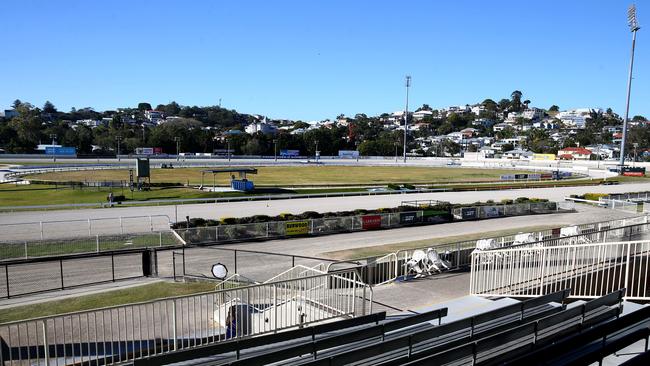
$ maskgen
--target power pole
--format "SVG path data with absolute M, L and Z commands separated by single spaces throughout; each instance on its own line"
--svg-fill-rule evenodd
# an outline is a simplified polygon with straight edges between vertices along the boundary
M 117 135 L 116 137 L 117 143 L 117 155 L 118 161 L 120 161 L 121 147 L 121 141 L 123 137 L 121 135 Z
M 621 173 L 623 167 L 625 164 L 625 145 L 627 133 L 627 129 L 629 112 L 629 108 L 631 89 L 632 77 L 634 61 L 634 57 L 636 37 L 636 32 L 640 29 L 636 17 L 636 9 L 634 5 L 631 5 L 628 10 L 628 23 L 632 36 L 631 58 L 628 77 L 626 107 L 621 144 L 620 153 L 620 163 Z
M 180 137 L 176 136 L 175 135 L 174 140 L 176 143 L 176 151 L 177 161 L 179 160 L 180 144 Z
M 274 161 L 277 162 L 277 147 L 278 139 L 273 139 L 274 147 Z
M 407 142 L 408 120 L 408 110 L 409 90 L 411 82 L 411 76 L 407 75 L 406 78 L 406 103 L 404 117 L 404 131 L 403 154 L 403 160 L 405 164 L 407 160 L 406 152 L 407 154 Z

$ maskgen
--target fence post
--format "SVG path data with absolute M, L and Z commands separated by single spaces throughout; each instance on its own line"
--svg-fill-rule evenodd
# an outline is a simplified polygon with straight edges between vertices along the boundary
M 237 273 L 238 273 L 237 270 L 237 250 L 234 250 L 234 272 Z
M 266 226 L 266 238 L 270 237 L 269 236 L 269 224 L 267 221 Z
M 88 231 L 89 235 L 92 235 L 91 223 L 91 219 L 89 217 L 88 220 Z
M 461 242 L 457 243 L 457 248 L 456 263 L 456 267 L 459 268 L 460 266 L 460 243 Z
M 112 282 L 115 282 L 115 275 L 114 258 L 114 253 L 111 253 L 111 260 L 112 278 Z
M 28 245 L 26 240 L 24 243 L 24 250 L 25 258 L 28 258 Z
M 47 336 L 47 320 L 43 320 L 42 325 L 43 340 L 44 354 L 44 360 L 45 366 L 49 366 L 49 348 Z
M 64 280 L 63 267 L 62 260 L 60 260 L 60 274 L 61 288 L 63 291 L 64 287 Z
M 120 232 L 121 234 L 125 233 L 123 231 L 123 220 L 122 216 L 119 217 L 120 227 Z
M 626 263 L 625 278 L 624 287 L 627 288 L 628 288 L 629 273 L 630 265 L 630 249 L 631 243 L 627 243 L 627 248 Z M 626 291 L 626 295 L 629 296 L 630 296 L 630 292 L 628 291 Z
M 172 329 L 173 342 L 174 346 L 173 348 L 175 352 L 177 349 L 177 318 L 176 299 L 174 299 L 172 303 L 172 325 L 173 331 Z
M 8 269 L 8 265 L 5 265 L 5 279 L 6 283 L 7 299 L 11 298 L 10 297 L 10 289 L 9 282 Z
M 162 247 L 162 232 L 159 232 L 159 247 Z
M 44 222 L 40 221 L 40 237 L 42 241 L 44 238 L 43 223 Z
M 100 236 L 96 235 L 96 252 L 98 253 L 100 252 L 100 248 L 99 237 Z

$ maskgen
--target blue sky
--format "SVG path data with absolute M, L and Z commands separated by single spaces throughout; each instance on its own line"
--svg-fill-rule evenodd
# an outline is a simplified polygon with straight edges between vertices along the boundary
M 488 97 L 498 101 L 518 88 L 533 105 L 546 108 L 555 103 L 562 109 L 577 107 L 610 107 L 623 115 L 631 38 L 626 22 L 627 1 L 580 1 L 286 1 L 30 1 L 4 1 L 0 25 L 0 107 L 8 107 L 15 98 L 40 106 L 49 99 L 61 110 L 91 106 L 99 110 L 135 105 L 143 100 L 155 105 L 174 100 L 183 105 L 216 105 L 221 97 L 223 107 L 280 118 L 315 120 L 359 113 L 375 114 L 404 109 L 404 75 L 413 76 L 410 104 L 413 108 L 426 103 L 436 107 L 479 102 Z M 644 2 L 637 4 L 641 28 L 638 37 L 630 114 L 650 115 L 650 7 Z

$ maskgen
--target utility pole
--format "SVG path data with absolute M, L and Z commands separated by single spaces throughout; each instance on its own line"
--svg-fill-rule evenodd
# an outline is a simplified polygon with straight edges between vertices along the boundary
M 406 152 L 407 154 L 407 142 L 408 120 L 408 106 L 409 94 L 409 90 L 411 83 L 411 76 L 407 75 L 406 78 L 406 84 L 405 82 L 406 90 L 406 103 L 404 117 L 404 131 L 403 154 L 403 160 L 405 164 L 407 160 Z
M 627 88 L 626 109 L 624 119 L 623 131 L 620 152 L 620 171 L 622 174 L 622 170 L 625 164 L 625 145 L 626 141 L 630 99 L 632 78 L 636 37 L 636 32 L 640 29 L 636 17 L 636 9 L 634 5 L 631 5 L 628 10 L 628 23 L 632 36 L 631 58 L 630 62 Z
M 56 162 L 56 153 L 54 145 L 55 145 L 57 136 L 56 134 L 51 134 L 49 135 L 52 140 L 51 146 L 52 144 L 51 150 L 52 148 L 53 161 Z
M 319 159 L 319 157 L 318 142 L 319 144 L 318 139 L 315 143 L 315 159 L 317 163 Z
M 274 161 L 277 162 L 277 147 L 278 139 L 276 138 L 277 139 L 273 139 L 274 147 Z
M 228 162 L 232 161 L 231 160 L 231 154 L 230 143 L 230 139 L 228 136 L 227 141 L 227 150 Z
M 117 155 L 118 161 L 120 161 L 121 147 L 121 141 L 123 137 L 121 136 L 123 135 L 118 135 L 116 136 L 117 144 Z
M 175 135 L 174 140 L 176 143 L 176 151 L 177 161 L 179 160 L 180 144 L 180 137 L 176 136 Z

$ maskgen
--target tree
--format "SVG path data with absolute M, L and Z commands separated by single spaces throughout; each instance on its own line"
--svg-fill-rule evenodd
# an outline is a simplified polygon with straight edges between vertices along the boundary
M 559 112 L 559 107 L 557 105 L 553 105 L 549 108 L 549 112 Z
M 499 101 L 498 106 L 500 111 L 506 111 L 510 108 L 511 104 L 511 101 L 507 99 L 504 98 Z
M 46 101 L 43 107 L 43 112 L 46 113 L 51 113 L 49 114 L 57 113 L 57 109 L 56 108 L 50 101 Z
M 522 103 L 525 105 L 525 109 L 528 109 L 529 105 L 531 102 L 531 101 L 527 99 L 528 100 L 526 100 Z
M 640 115 L 635 115 L 632 119 L 632 121 L 636 121 L 634 122 L 641 121 L 645 121 L 647 120 L 644 116 Z
M 498 107 L 497 103 L 494 100 L 490 99 L 485 99 L 481 104 L 486 110 L 491 111 L 496 111 Z
M 140 104 L 139 102 L 137 109 L 142 112 L 149 110 L 152 110 L 151 104 L 146 102 L 141 102 Z
M 20 99 L 16 99 L 12 104 L 12 108 L 17 110 L 19 106 L 20 107 L 22 105 L 22 101 Z
M 520 90 L 516 90 L 511 93 L 511 110 L 517 112 L 521 111 L 521 104 L 522 106 L 521 99 L 523 94 Z

